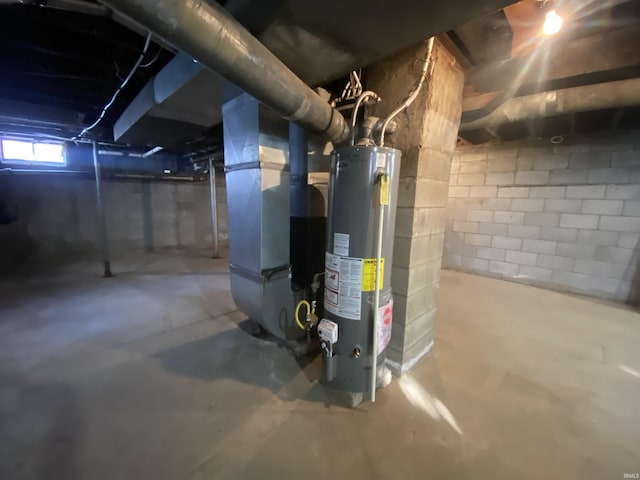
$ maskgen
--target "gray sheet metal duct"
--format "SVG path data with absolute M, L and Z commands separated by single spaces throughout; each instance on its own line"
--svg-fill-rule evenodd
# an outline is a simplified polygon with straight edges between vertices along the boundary
M 629 107 L 640 105 L 640 78 L 627 80 L 583 86 L 546 92 L 509 99 L 486 116 L 473 121 L 465 122 L 460 125 L 460 132 L 486 128 L 490 128 L 529 119 L 541 118 L 564 114 L 575 113 L 613 108 Z
M 286 118 L 315 133 L 326 135 L 338 144 L 349 137 L 349 127 L 343 116 L 325 102 L 259 41 L 234 19 L 228 13 L 223 7 L 211 1 L 181 0 L 107 0 L 102 2 L 145 27 L 230 81 Z
M 296 325 L 293 317 L 294 305 L 294 294 L 291 289 L 290 250 L 290 178 L 288 135 L 288 123 L 276 117 L 249 95 L 244 94 L 227 102 L 223 107 L 223 118 L 226 182 L 230 247 L 231 292 L 235 302 L 242 311 L 276 337 L 283 339 L 294 339 L 305 335 Z

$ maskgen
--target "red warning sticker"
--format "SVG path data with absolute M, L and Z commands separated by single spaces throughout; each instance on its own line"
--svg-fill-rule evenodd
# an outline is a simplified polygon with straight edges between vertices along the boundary
M 391 300 L 385 305 L 379 308 L 378 325 L 378 352 L 382 352 L 388 345 L 390 341 L 392 328 L 393 300 Z

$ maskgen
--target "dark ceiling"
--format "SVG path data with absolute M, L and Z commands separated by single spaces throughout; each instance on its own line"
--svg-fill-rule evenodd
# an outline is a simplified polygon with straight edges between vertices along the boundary
M 0 72 L 0 131 L 35 133 L 71 138 L 94 120 L 126 76 L 142 50 L 146 38 L 112 20 L 112 16 L 80 13 L 33 5 L 0 5 Z M 113 122 L 147 81 L 160 70 L 173 55 L 158 44 L 151 44 L 143 64 L 148 63 L 158 56 L 154 63 L 146 68 L 140 68 L 95 131 L 98 138 L 110 139 Z
M 465 24 L 446 34 L 443 38 L 465 69 L 465 85 L 462 122 L 460 136 L 462 143 L 474 143 L 569 135 L 616 130 L 640 129 L 640 99 L 633 105 L 557 114 L 498 124 L 491 128 L 471 128 L 474 120 L 485 117 L 510 99 L 566 89 L 575 89 L 576 95 L 580 95 L 579 87 L 640 78 L 640 0 L 609 0 L 605 1 L 557 0 L 555 6 L 565 19 L 565 27 L 554 37 L 545 37 L 540 34 L 544 16 L 543 1 L 523 0 L 489 16 Z
M 364 1 L 340 2 L 277 0 L 230 0 L 220 3 L 309 84 L 340 88 L 344 85 L 343 74 L 435 33 L 448 31 L 439 37 L 458 59 L 466 73 L 461 141 L 473 143 L 594 131 L 640 127 L 638 107 L 615 108 L 515 122 L 490 129 L 464 130 L 464 125 L 493 111 L 508 99 L 549 90 L 640 77 L 640 0 L 609 0 L 605 1 L 557 0 L 557 7 L 575 14 L 567 20 L 567 27 L 556 37 L 546 41 L 544 61 L 537 57 L 531 40 L 539 33 L 542 2 L 525 0 L 500 10 L 509 0 Z M 96 119 L 138 57 L 145 42 L 144 32 L 130 30 L 131 25 L 95 1 L 39 0 L 16 2 L 0 0 L 0 131 L 72 138 Z M 140 67 L 100 124 L 90 135 L 103 141 L 113 141 L 113 126 L 140 93 L 174 57 L 173 50 L 154 39 Z M 207 121 L 192 123 L 164 118 L 164 132 L 179 134 L 172 149 L 184 152 L 221 142 L 215 117 Z M 144 137 L 157 126 L 148 115 L 141 118 L 146 130 L 122 139 L 129 143 L 152 146 L 157 139 Z M 186 110 L 190 90 L 183 88 L 175 98 Z M 211 72 L 199 73 L 198 88 L 211 84 Z M 60 9 L 72 5 L 79 12 Z M 329 6 L 340 5 L 334 13 Z

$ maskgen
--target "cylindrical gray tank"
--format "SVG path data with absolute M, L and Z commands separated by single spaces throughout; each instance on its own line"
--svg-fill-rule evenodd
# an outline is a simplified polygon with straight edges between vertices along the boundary
M 378 343 L 378 367 L 384 366 L 385 352 L 391 333 L 391 283 L 392 257 L 401 151 L 391 148 L 368 146 L 346 146 L 335 150 L 332 155 L 330 181 L 325 272 L 325 317 L 338 325 L 338 341 L 333 345 L 332 356 L 324 356 L 324 383 L 328 387 L 335 390 L 357 394 L 364 393 L 366 399 L 371 386 L 373 318 L 375 288 L 376 244 L 378 228 L 379 208 L 384 208 L 382 255 L 383 261 L 383 277 L 380 299 L 380 307 Z M 381 173 L 388 173 L 389 200 L 388 205 L 380 206 Z

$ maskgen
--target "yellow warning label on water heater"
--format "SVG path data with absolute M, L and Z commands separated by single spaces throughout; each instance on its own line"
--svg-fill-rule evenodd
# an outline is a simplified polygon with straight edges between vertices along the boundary
M 376 258 L 366 259 L 366 257 L 363 261 L 362 290 L 364 292 L 375 291 L 376 277 Z M 384 258 L 381 259 L 380 278 L 380 287 L 381 291 L 384 281 Z
M 380 179 L 381 182 L 380 187 L 380 205 L 389 205 L 389 197 L 390 193 L 389 186 L 389 174 L 383 174 Z

